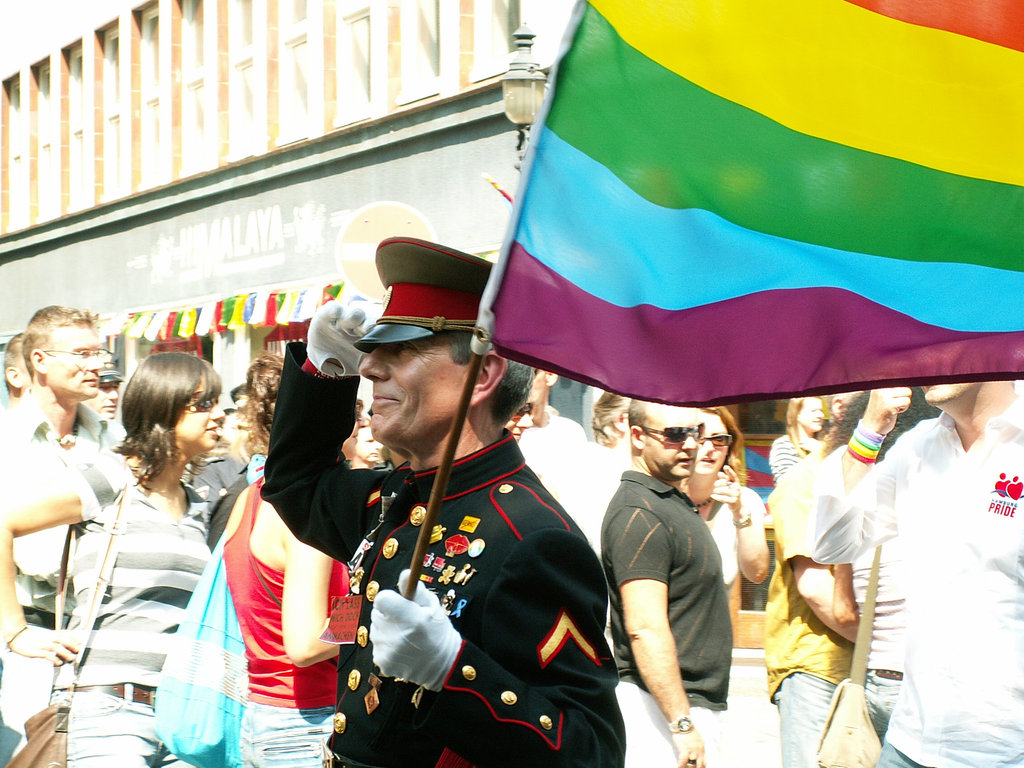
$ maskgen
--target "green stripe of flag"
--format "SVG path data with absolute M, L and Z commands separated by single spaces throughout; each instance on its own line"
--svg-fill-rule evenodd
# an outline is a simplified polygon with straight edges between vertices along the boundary
M 748 229 L 843 250 L 909 260 L 959 262 L 1024 271 L 1020 250 L 1024 237 L 1024 189 L 1017 186 L 957 176 L 797 133 L 752 111 L 710 93 L 664 69 L 623 42 L 600 14 L 588 7 L 573 47 L 562 62 L 557 97 L 545 124 L 559 136 L 605 166 L 645 199 L 668 208 L 703 208 Z M 991 227 L 994 213 L 1003 212 L 1005 226 Z

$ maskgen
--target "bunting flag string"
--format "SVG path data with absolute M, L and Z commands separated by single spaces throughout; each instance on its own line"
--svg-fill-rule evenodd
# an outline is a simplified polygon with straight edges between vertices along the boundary
M 345 283 L 339 280 L 322 287 L 279 291 L 267 289 L 229 296 L 199 305 L 174 309 L 119 314 L 105 322 L 102 329 L 104 337 L 122 334 L 129 338 L 166 341 L 177 338 L 183 339 L 247 327 L 269 327 L 309 321 L 319 306 L 342 296 Z

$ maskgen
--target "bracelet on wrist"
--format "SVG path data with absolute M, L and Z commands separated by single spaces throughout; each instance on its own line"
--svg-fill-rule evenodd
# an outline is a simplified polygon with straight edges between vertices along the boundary
M 9 648 L 14 640 L 28 628 L 28 624 L 25 624 L 8 637 L 4 638 L 6 644 Z
M 864 464 L 872 464 L 876 462 L 885 436 L 867 429 L 863 426 L 863 422 L 859 422 L 848 444 L 848 452 L 850 456 Z
M 748 511 L 739 521 L 734 520 L 733 523 L 737 529 L 741 529 L 752 525 L 753 520 L 751 515 Z

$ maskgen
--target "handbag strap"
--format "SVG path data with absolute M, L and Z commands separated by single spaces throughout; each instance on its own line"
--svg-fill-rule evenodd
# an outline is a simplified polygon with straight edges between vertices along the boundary
M 857 685 L 864 686 L 866 679 L 866 664 L 872 638 L 882 547 L 878 545 L 875 549 L 866 595 L 861 609 L 850 674 L 851 681 Z
M 70 559 L 70 553 L 75 533 L 74 525 L 69 525 L 63 548 L 56 597 L 55 595 L 54 628 L 56 632 L 63 628 L 64 613 L 66 602 L 66 593 L 68 582 L 67 577 Z
M 247 507 L 247 514 L 249 518 L 249 536 L 246 546 L 251 567 L 268 597 L 281 609 L 282 603 L 271 590 L 262 573 L 251 549 L 251 540 L 256 520 L 256 516 L 262 501 L 261 489 L 263 482 L 261 478 L 251 486 Z
M 74 660 L 74 672 L 71 683 L 72 689 L 77 680 L 81 661 L 86 650 L 94 628 L 103 599 L 109 585 L 117 555 L 119 536 L 124 533 L 124 515 L 127 504 L 127 499 L 132 488 L 132 484 L 127 484 L 121 494 L 117 512 L 113 522 L 105 526 L 108 533 L 108 541 L 105 550 L 99 555 L 97 563 L 97 578 L 90 591 L 88 613 L 82 627 L 85 631 L 80 649 Z

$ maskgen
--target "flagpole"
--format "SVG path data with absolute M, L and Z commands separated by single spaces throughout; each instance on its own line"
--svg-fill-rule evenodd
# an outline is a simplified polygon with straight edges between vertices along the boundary
M 410 575 L 403 594 L 408 600 L 412 598 L 423 567 L 423 562 L 448 484 L 455 453 L 468 412 L 473 391 L 482 366 L 483 359 L 490 345 L 488 334 L 480 328 L 475 328 L 471 346 L 472 354 L 463 388 L 433 485 L 424 519 L 420 529 L 410 565 Z

